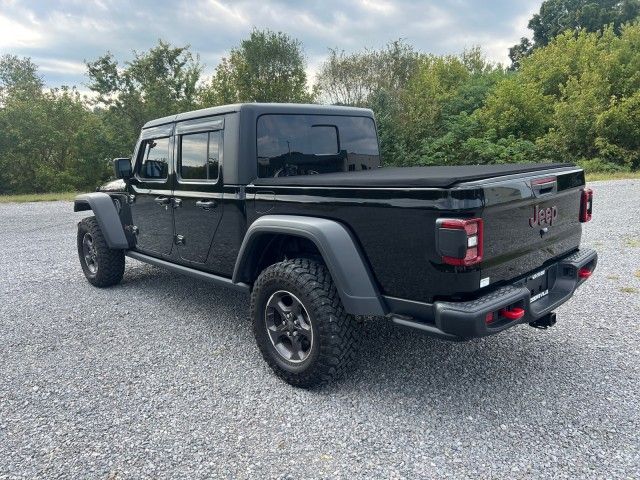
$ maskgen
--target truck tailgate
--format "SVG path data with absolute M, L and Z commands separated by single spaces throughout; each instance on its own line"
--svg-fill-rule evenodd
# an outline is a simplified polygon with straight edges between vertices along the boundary
M 546 262 L 577 249 L 580 243 L 581 235 L 580 210 L 582 191 L 584 187 L 584 173 L 578 169 L 568 169 L 563 172 L 554 171 L 538 172 L 512 180 L 498 180 L 485 184 L 484 191 L 485 206 L 482 213 L 484 225 L 484 254 L 481 266 L 481 287 L 511 280 L 535 269 L 542 271 L 542 267 Z

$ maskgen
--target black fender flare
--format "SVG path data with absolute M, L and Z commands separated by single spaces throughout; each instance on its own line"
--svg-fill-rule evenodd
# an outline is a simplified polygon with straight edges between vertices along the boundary
M 109 248 L 114 249 L 129 249 L 129 245 L 117 210 L 111 198 L 108 194 L 99 192 L 78 195 L 74 201 L 74 212 L 92 210 Z
M 252 283 L 251 273 L 249 267 L 251 257 L 259 252 L 255 251 L 259 238 L 263 235 L 282 234 L 306 238 L 315 244 L 328 268 L 346 311 L 354 315 L 386 315 L 386 308 L 371 271 L 356 241 L 348 229 L 342 224 L 336 221 L 317 217 L 286 215 L 266 215 L 259 218 L 250 225 L 243 240 L 236 262 L 232 279 L 234 283 Z

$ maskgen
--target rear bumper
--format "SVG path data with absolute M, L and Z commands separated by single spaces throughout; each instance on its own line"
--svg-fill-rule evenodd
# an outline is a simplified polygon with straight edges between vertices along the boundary
M 590 249 L 581 249 L 547 267 L 549 281 L 547 293 L 532 300 L 532 293 L 525 285 L 525 278 L 491 292 L 471 301 L 461 302 L 453 302 L 437 301 L 423 311 L 432 313 L 428 319 L 415 320 L 405 315 L 390 315 L 395 324 L 416 328 L 430 334 L 455 340 L 466 339 L 494 334 L 518 324 L 534 322 L 548 314 L 572 297 L 574 292 L 586 279 L 578 275 L 579 269 L 586 269 L 591 272 L 597 267 L 597 251 Z M 508 319 L 499 312 L 514 309 L 523 309 L 523 315 L 516 319 Z

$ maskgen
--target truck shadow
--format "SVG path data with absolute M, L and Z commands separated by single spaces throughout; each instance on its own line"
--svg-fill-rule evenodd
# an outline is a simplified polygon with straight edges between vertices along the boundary
M 567 332 L 534 330 L 524 324 L 495 336 L 463 342 L 451 342 L 424 336 L 413 331 L 400 328 L 381 318 L 373 320 L 365 326 L 358 366 L 350 378 L 335 387 L 354 391 L 381 390 L 376 400 L 385 403 L 413 403 L 427 408 L 450 409 L 449 414 L 466 415 L 484 410 L 488 398 L 491 405 L 499 405 L 501 412 L 520 412 L 541 409 L 560 398 L 572 398 L 572 385 L 592 381 L 583 375 L 580 363 L 583 358 L 575 344 L 566 337 Z
M 330 386 L 309 392 L 315 396 L 347 396 L 360 402 L 414 404 L 424 408 L 434 408 L 446 404 L 452 413 L 476 412 L 483 407 L 483 400 L 489 397 L 503 400 L 503 412 L 513 408 L 523 409 L 523 402 L 531 404 L 535 408 L 547 401 L 550 390 L 560 396 L 571 396 L 570 385 L 590 380 L 581 377 L 580 353 L 565 331 L 559 333 L 557 328 L 547 331 L 538 331 L 524 325 L 491 337 L 464 342 L 452 342 L 431 338 L 392 324 L 384 318 L 368 319 L 363 326 L 359 360 L 346 377 Z M 135 289 L 146 295 L 155 295 L 168 311 L 182 311 L 184 305 L 192 305 L 201 312 L 215 311 L 225 314 L 209 324 L 212 336 L 221 331 L 234 334 L 235 341 L 254 342 L 249 317 L 248 296 L 196 281 L 149 266 L 142 266 L 127 270 L 124 281 L 128 290 Z M 253 360 L 258 365 L 264 364 L 256 347 Z M 264 375 L 270 375 L 268 368 L 264 365 Z

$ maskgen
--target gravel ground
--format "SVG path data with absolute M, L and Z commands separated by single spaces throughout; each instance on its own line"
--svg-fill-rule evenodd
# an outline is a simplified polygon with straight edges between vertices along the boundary
M 348 378 L 320 391 L 299 391 L 277 380 L 261 360 L 250 331 L 247 297 L 129 260 L 123 284 L 107 290 L 94 289 L 84 280 L 75 253 L 75 224 L 83 215 L 64 202 L 0 205 L 0 298 L 0 478 L 326 478 L 330 477 L 407 478 L 477 477 L 542 478 L 640 478 L 640 330 L 637 317 L 640 305 L 640 181 L 595 182 L 595 217 L 586 229 L 585 244 L 599 249 L 600 263 L 596 274 L 558 314 L 558 326 L 544 332 L 522 326 L 493 337 L 457 344 L 432 339 L 394 328 L 381 319 L 367 325 L 361 360 Z

